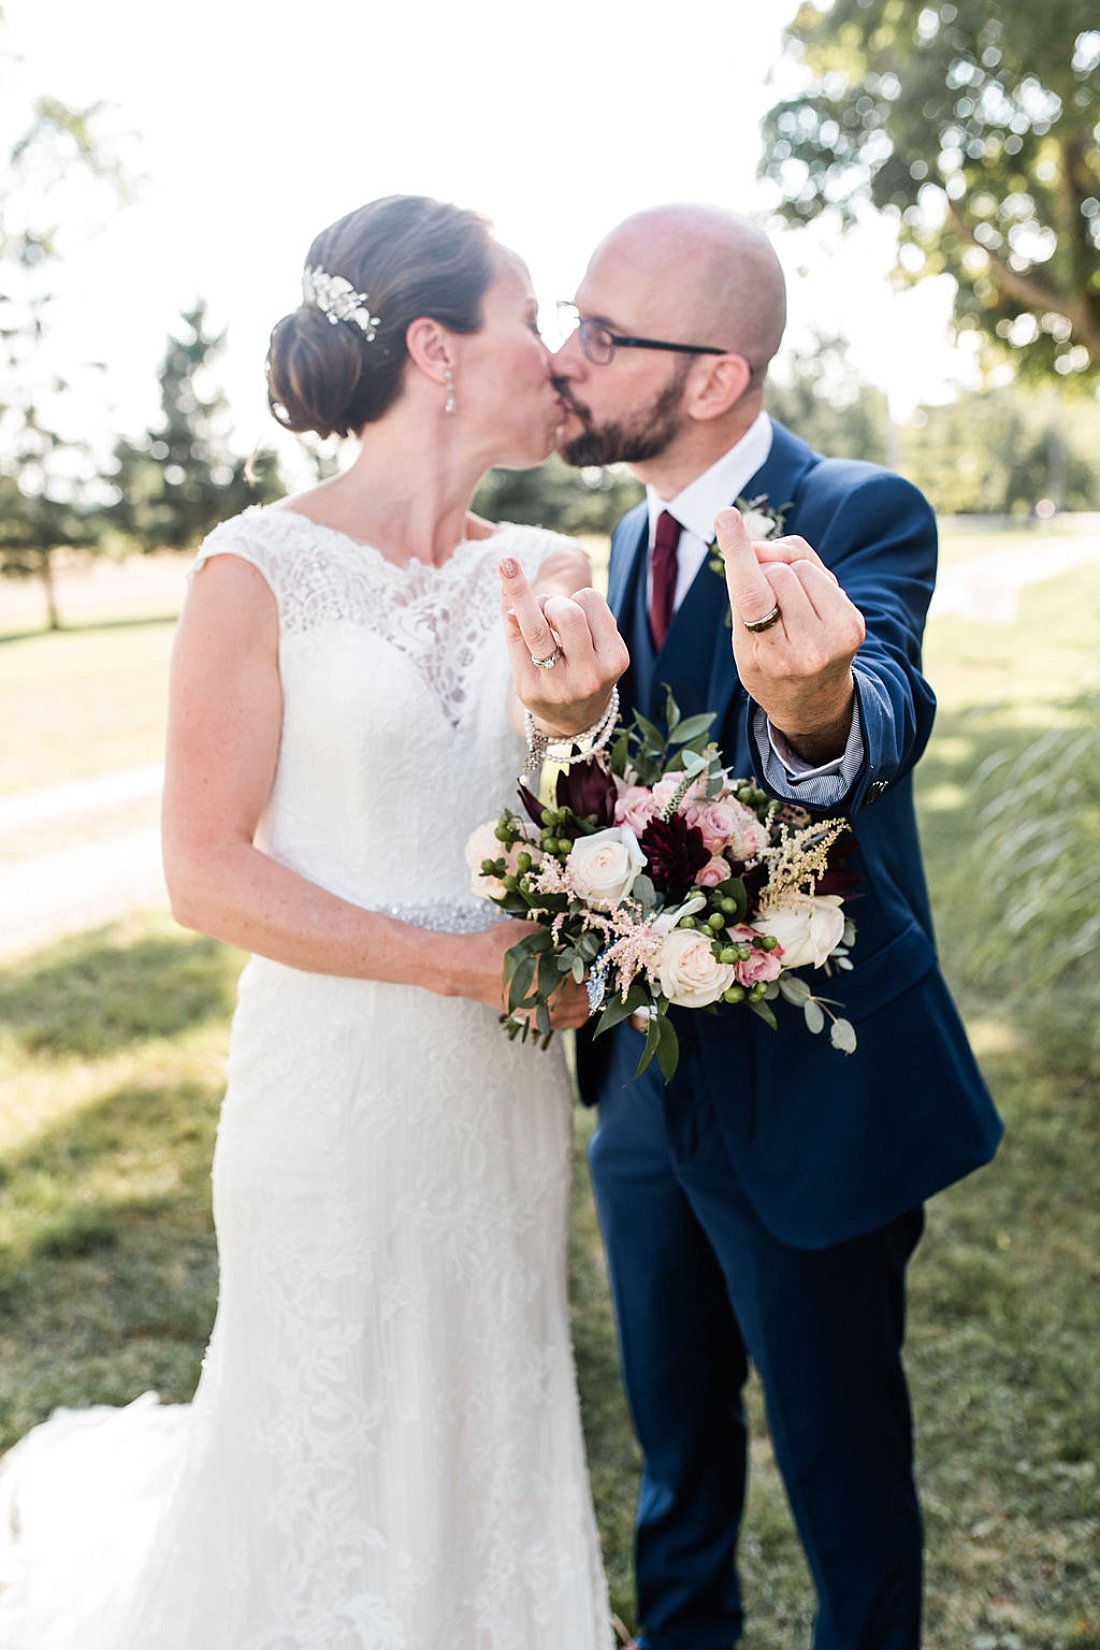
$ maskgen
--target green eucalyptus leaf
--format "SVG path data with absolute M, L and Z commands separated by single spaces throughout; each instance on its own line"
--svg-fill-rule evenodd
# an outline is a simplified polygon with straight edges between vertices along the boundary
M 830 1040 L 833 1047 L 845 1053 L 851 1053 L 855 1051 L 857 1044 L 857 1038 L 854 1028 L 849 1021 L 841 1018 L 834 1021 L 830 1031 Z
M 825 1021 L 825 1014 L 819 1003 L 811 997 L 804 1002 L 803 1011 L 806 1027 L 812 1034 L 817 1035 L 824 1029 Z
M 676 733 L 675 743 L 682 745 L 699 738 L 709 732 L 715 720 L 713 712 L 699 715 L 695 715 L 678 722 Z
M 803 1005 L 812 995 L 809 986 L 796 974 L 781 974 L 778 982 L 781 993 L 786 1000 L 799 1006 Z

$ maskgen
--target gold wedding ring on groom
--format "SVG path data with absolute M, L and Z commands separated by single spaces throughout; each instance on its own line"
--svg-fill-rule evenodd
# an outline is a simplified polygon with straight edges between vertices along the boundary
M 780 606 L 776 603 L 770 611 L 761 618 L 753 621 L 742 620 L 743 627 L 752 634 L 759 634 L 771 628 L 780 620 L 781 614 Z
M 551 654 L 543 658 L 538 658 L 531 654 L 531 663 L 538 668 L 544 670 L 553 669 L 562 655 L 562 650 L 560 646 L 555 646 Z

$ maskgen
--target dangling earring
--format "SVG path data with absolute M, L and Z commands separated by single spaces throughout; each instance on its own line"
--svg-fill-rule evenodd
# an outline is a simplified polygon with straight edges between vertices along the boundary
M 445 380 L 447 392 L 444 408 L 445 414 L 449 416 L 455 414 L 457 406 L 454 390 L 454 381 L 452 369 L 448 366 L 445 372 Z

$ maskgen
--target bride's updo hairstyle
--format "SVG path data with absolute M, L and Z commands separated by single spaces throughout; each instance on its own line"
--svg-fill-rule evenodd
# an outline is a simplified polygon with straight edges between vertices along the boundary
M 276 324 L 271 336 L 267 367 L 269 405 L 276 419 L 291 431 L 345 436 L 380 418 L 400 395 L 407 353 L 404 335 L 411 320 L 428 316 L 455 333 L 471 334 L 481 326 L 481 301 L 493 278 L 492 241 L 486 221 L 474 213 L 421 196 L 390 196 L 367 204 L 322 231 L 310 245 L 306 269 L 346 283 L 365 301 L 363 318 L 330 319 L 330 313 L 309 300 Z

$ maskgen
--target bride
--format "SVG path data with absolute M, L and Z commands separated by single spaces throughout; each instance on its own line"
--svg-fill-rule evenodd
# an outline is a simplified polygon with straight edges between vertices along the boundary
M 274 328 L 268 366 L 272 411 L 289 429 L 358 434 L 361 450 L 348 472 L 272 507 L 252 509 L 216 528 L 199 551 L 174 653 L 164 812 L 165 871 L 178 921 L 254 953 L 241 978 L 213 1173 L 221 1284 L 216 1324 L 192 1405 L 58 1412 L 11 1451 L 3 1475 L 3 1515 L 16 1541 L 5 1556 L 0 1645 L 13 1650 L 608 1650 L 609 1615 L 585 1470 L 564 1290 L 571 1100 L 562 1059 L 507 1040 L 500 1031 L 502 957 L 519 932 L 470 895 L 463 847 L 473 828 L 507 801 L 520 761 L 517 693 L 560 735 L 599 721 L 627 657 L 577 546 L 542 529 L 491 525 L 469 514 L 471 492 L 488 465 L 534 465 L 552 449 L 561 415 L 526 270 L 475 215 L 422 198 L 393 197 L 363 206 L 318 235 L 308 253 L 303 305 Z M 554 1010 L 561 1028 L 586 1018 L 585 990 L 568 982 Z

